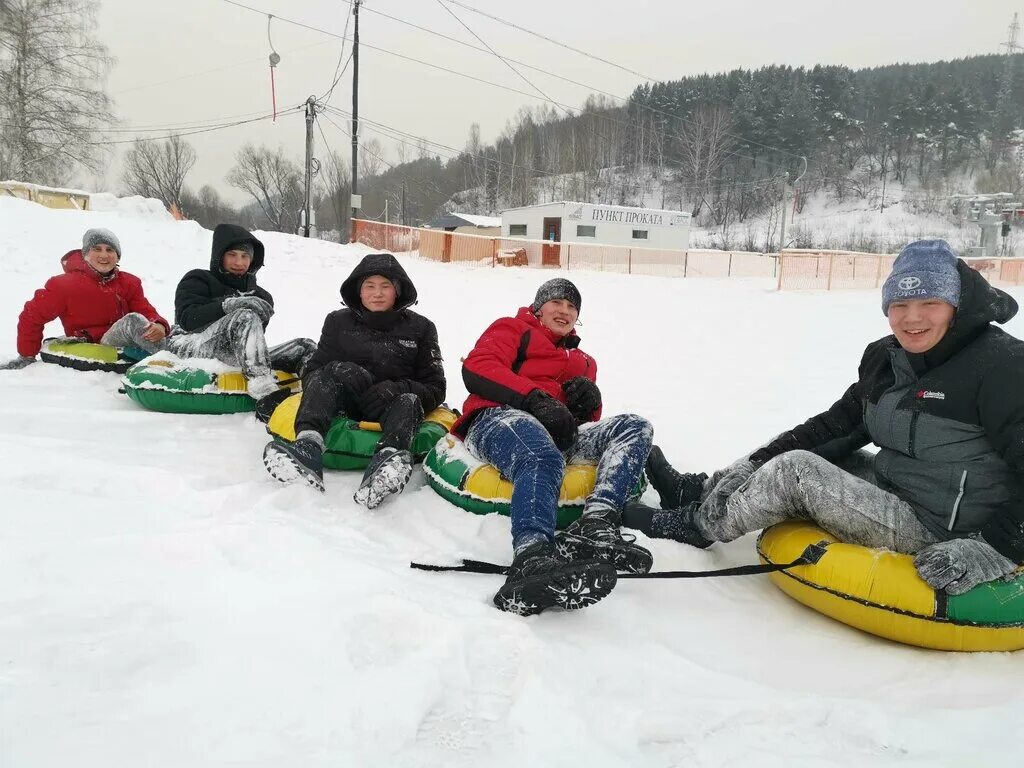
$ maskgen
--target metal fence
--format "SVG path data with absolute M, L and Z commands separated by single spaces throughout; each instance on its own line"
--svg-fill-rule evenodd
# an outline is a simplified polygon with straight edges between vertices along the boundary
M 691 249 L 686 251 L 596 244 L 556 242 L 489 236 L 482 236 L 403 226 L 356 219 L 354 228 L 355 240 L 373 248 L 395 252 L 417 252 L 421 257 L 447 263 L 475 263 L 498 267 L 520 267 L 576 269 L 673 277 L 751 277 L 774 278 L 776 271 L 776 256 L 750 252 Z
M 822 290 L 845 289 L 879 289 L 891 272 L 896 254 L 883 255 L 844 251 L 801 249 L 786 249 L 779 256 L 777 282 L 778 290 L 818 289 Z M 966 262 L 973 268 L 981 272 L 990 283 L 1006 285 L 1024 285 L 1024 259 L 989 259 L 967 258 Z

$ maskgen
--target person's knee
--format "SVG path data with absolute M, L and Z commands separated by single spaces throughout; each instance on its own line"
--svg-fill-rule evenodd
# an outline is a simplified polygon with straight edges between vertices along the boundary
M 627 413 L 620 416 L 623 424 L 623 429 L 648 442 L 653 442 L 654 427 L 650 421 L 643 417 L 636 414 Z
M 229 334 L 236 335 L 246 335 L 257 328 L 262 332 L 262 323 L 260 317 L 253 309 L 243 308 L 234 311 L 227 315 L 227 325 Z
M 347 388 L 356 391 L 364 390 L 373 384 L 372 376 L 367 370 L 358 364 L 346 361 L 332 361 L 320 369 L 324 374 L 330 377 Z

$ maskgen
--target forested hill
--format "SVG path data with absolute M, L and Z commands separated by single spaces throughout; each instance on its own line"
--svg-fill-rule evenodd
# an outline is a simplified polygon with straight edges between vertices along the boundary
M 779 197 L 780 176 L 789 171 L 791 180 L 800 172 L 804 155 L 809 165 L 800 185 L 805 193 L 825 190 L 834 197 L 866 196 L 871 188 L 890 181 L 931 190 L 945 186 L 945 180 L 969 172 L 975 186 L 1022 192 L 1014 131 L 1024 125 L 1024 57 L 987 55 L 945 62 L 894 65 L 858 70 L 840 66 L 791 67 L 776 66 L 689 77 L 637 87 L 626 104 L 595 95 L 573 116 L 549 107 L 522 110 L 491 145 L 482 143 L 474 125 L 463 153 L 449 158 L 431 150 L 432 161 L 399 166 L 365 184 L 364 211 L 381 210 L 386 194 L 392 211 L 398 211 L 402 179 L 407 182 L 409 220 L 427 220 L 446 204 L 482 213 L 552 198 L 687 209 L 711 226 L 765 215 Z

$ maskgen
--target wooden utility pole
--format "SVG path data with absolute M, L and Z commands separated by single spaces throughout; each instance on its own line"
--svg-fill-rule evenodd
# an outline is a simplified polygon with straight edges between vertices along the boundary
M 313 227 L 313 217 L 311 209 L 311 192 L 313 169 L 313 125 L 315 118 L 315 108 L 316 98 L 312 94 L 307 100 L 305 117 L 306 129 L 305 189 L 304 194 L 304 205 L 299 234 L 307 238 L 311 236 Z
M 352 198 L 351 217 L 351 230 L 350 241 L 355 242 L 356 227 L 355 220 L 358 215 L 360 197 L 357 193 L 358 163 L 358 140 L 359 134 L 358 111 L 359 57 L 359 9 L 361 0 L 354 0 L 353 8 L 354 24 L 353 51 L 352 55 L 353 67 L 353 96 L 351 136 L 351 194 Z

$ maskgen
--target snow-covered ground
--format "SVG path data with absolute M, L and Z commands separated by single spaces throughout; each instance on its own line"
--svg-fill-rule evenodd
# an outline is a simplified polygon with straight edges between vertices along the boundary
M 251 416 L 173 416 L 143 411 L 118 392 L 118 376 L 38 364 L 0 376 L 0 766 L 449 766 L 1002 765 L 1019 757 L 1014 735 L 1024 714 L 1024 654 L 941 654 L 901 646 L 843 627 L 787 599 L 763 577 L 621 583 L 607 600 L 585 611 L 524 619 L 500 613 L 489 604 L 497 577 L 411 571 L 409 560 L 447 562 L 463 556 L 502 562 L 511 557 L 507 518 L 473 516 L 448 504 L 426 487 L 419 469 L 403 495 L 371 513 L 352 504 L 356 473 L 331 473 L 325 496 L 270 481 L 259 459 L 268 435 Z M 833 403 L 853 378 L 863 345 L 887 331 L 875 292 L 777 293 L 769 281 L 695 281 L 574 272 L 583 296 L 581 337 L 599 362 L 606 414 L 632 410 L 649 416 L 669 457 L 686 469 L 712 470 L 749 447 Z M 189 268 L 207 265 L 210 233 L 134 201 L 93 212 L 51 211 L 23 201 L 0 199 L 3 280 L 0 284 L 0 356 L 14 355 L 15 321 L 23 303 L 90 226 L 109 226 L 121 237 L 124 269 L 141 276 L 154 305 L 170 317 L 176 280 Z M 528 302 L 548 272 L 455 266 L 405 259 L 421 297 L 417 309 L 436 321 L 445 353 L 450 403 L 462 406 L 460 360 L 489 321 Z M 338 286 L 366 249 L 266 233 L 267 259 L 259 280 L 278 300 L 269 340 L 318 335 L 324 315 L 339 305 Z M 750 537 L 702 552 L 669 542 L 650 542 L 658 569 L 709 569 L 755 561 Z M 1024 321 L 1016 318 L 1008 329 L 1024 336 Z

